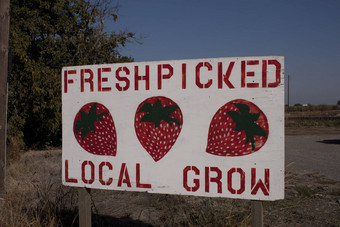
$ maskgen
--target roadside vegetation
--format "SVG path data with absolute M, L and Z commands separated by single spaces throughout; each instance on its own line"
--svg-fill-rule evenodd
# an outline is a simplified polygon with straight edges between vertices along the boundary
M 236 226 L 249 226 L 251 222 L 251 202 L 247 200 L 185 196 L 102 190 L 92 190 L 92 220 L 93 226 Z M 10 226 L 78 226 L 78 193 L 77 188 L 61 186 L 61 150 L 50 150 L 38 151 L 27 151 L 7 167 L 7 200 L 1 201 L 0 218 L 0 225 L 5 227 Z M 299 174 L 291 171 L 292 166 L 287 166 L 285 185 L 285 200 L 263 202 L 264 210 L 264 226 L 340 226 L 339 212 L 340 200 L 340 182 L 328 179 L 314 173 Z
M 133 58 L 121 55 L 120 51 L 128 42 L 137 41 L 134 33 L 126 30 L 122 31 L 110 31 L 105 26 L 108 21 L 117 21 L 119 7 L 111 0 L 11 0 L 10 15 L 10 37 L 9 41 L 10 49 L 9 57 L 8 96 L 8 145 L 21 148 L 40 148 L 50 146 L 59 146 L 61 142 L 61 73 L 62 67 L 78 65 L 85 65 L 124 62 L 132 62 Z
M 311 106 L 285 106 L 285 128 L 294 128 L 303 127 L 308 128 L 317 127 L 340 127 L 340 105 L 318 105 L 314 106 L 310 105 Z
M 324 104 L 318 105 L 305 105 L 297 104 L 293 106 L 285 106 L 285 112 L 289 112 L 287 113 L 294 112 L 306 112 L 323 111 L 336 111 L 336 110 L 340 111 L 340 103 L 337 105 L 322 105 Z

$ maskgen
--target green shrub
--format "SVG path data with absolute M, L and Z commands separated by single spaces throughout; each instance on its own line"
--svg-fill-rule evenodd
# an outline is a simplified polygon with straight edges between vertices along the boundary
M 110 19 L 116 20 L 118 7 L 112 5 L 112 0 L 97 1 L 57 0 L 11 0 L 10 45 L 12 56 L 11 72 L 8 78 L 9 86 L 8 114 L 9 136 L 9 142 L 21 140 L 28 147 L 40 147 L 48 145 L 58 146 L 61 142 L 61 70 L 63 66 L 132 61 L 132 58 L 121 56 L 118 50 L 126 44 L 129 40 L 134 39 L 134 34 L 129 32 L 109 33 L 103 32 L 104 21 Z

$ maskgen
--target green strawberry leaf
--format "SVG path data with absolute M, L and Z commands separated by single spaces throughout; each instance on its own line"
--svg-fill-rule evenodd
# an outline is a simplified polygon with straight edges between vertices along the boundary
M 169 116 L 170 115 L 177 109 L 178 109 L 178 106 L 172 105 L 171 106 L 167 106 L 163 108 L 164 114 L 165 116 Z
M 235 111 L 228 111 L 226 112 L 232 119 L 235 123 L 235 126 L 234 131 L 244 131 L 246 135 L 246 140 L 245 144 L 251 142 L 253 152 L 255 149 L 255 140 L 254 135 L 262 136 L 266 138 L 267 138 L 266 132 L 255 122 L 259 119 L 260 113 L 250 113 L 250 108 L 246 104 L 240 103 L 231 103 L 235 106 L 236 106 L 239 111 L 239 113 Z
M 139 110 L 137 113 L 144 112 L 150 112 L 152 108 L 152 104 L 150 103 L 145 103 Z
M 140 122 L 149 122 L 154 123 L 156 129 L 159 126 L 162 120 L 166 122 L 171 126 L 172 126 L 172 122 L 173 122 L 178 125 L 180 125 L 180 124 L 177 119 L 170 117 L 170 116 L 175 110 L 179 108 L 178 106 L 174 105 L 167 106 L 163 108 L 161 102 L 158 98 L 154 105 L 147 103 L 143 104 L 143 106 L 136 113 L 145 112 L 147 113 L 141 118 Z
M 250 117 L 252 121 L 257 121 L 260 115 L 260 113 L 253 113 L 255 114 L 250 114 Z
M 250 113 L 250 109 L 249 106 L 245 105 L 247 104 L 239 103 L 233 103 L 231 104 L 235 105 L 240 112 L 241 113 Z
M 96 113 L 97 109 L 97 104 L 99 103 L 94 103 L 91 107 L 88 113 L 84 112 L 85 111 L 80 111 L 80 120 L 77 121 L 75 127 L 76 135 L 80 130 L 82 141 L 91 131 L 95 132 L 96 130 L 94 123 L 98 121 L 103 121 L 105 120 L 101 117 L 108 114 L 109 113 L 103 112 L 97 115 Z

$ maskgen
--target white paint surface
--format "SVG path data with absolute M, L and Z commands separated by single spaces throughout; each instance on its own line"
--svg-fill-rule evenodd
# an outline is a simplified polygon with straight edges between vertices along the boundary
M 284 58 L 280 56 L 267 56 L 263 57 L 247 57 L 200 59 L 152 62 L 141 62 L 85 66 L 64 67 L 62 74 L 62 115 L 63 143 L 62 148 L 63 184 L 71 186 L 114 190 L 147 191 L 151 193 L 164 193 L 200 196 L 236 198 L 258 200 L 272 200 L 283 199 L 284 195 Z M 249 155 L 237 157 L 218 157 L 205 152 L 210 122 L 216 111 L 226 103 L 235 99 L 244 99 L 255 103 L 267 116 L 269 127 L 269 136 L 264 146 L 258 151 Z M 166 96 L 176 102 L 181 109 L 183 116 L 183 123 L 182 130 L 176 142 L 167 155 L 156 163 L 138 141 L 134 127 L 134 118 L 137 106 L 146 99 L 153 96 Z M 96 156 L 85 151 L 77 142 L 73 133 L 73 124 L 74 118 L 81 107 L 89 102 L 98 102 L 104 104 L 109 110 L 113 117 L 117 133 L 117 153 L 115 157 L 107 156 Z M 274 60 L 280 64 L 280 85 L 275 87 L 262 87 L 262 61 L 268 62 Z M 245 190 L 240 194 L 232 194 L 228 187 L 227 172 L 233 168 L 241 168 L 245 173 Z M 264 183 L 264 169 L 269 169 L 269 195 L 265 195 L 260 188 L 255 195 L 251 194 L 251 168 L 256 169 L 256 183 L 260 178 Z M 205 167 L 216 167 L 221 170 L 222 193 L 217 193 L 217 185 L 214 181 L 209 183 L 209 193 L 205 189 Z M 91 184 L 85 184 L 82 179 L 81 166 L 84 161 L 92 161 L 95 167 L 95 181 Z M 225 75 L 230 62 L 236 62 L 228 79 L 235 88 L 229 88 L 224 82 L 222 89 L 218 88 L 218 62 L 222 62 L 222 71 Z M 126 84 L 117 80 L 115 72 L 120 67 L 127 67 L 131 73 L 127 77 L 131 83 L 127 91 L 117 91 L 116 82 L 122 86 Z M 193 171 L 188 171 L 188 186 L 194 186 L 193 179 L 199 179 L 200 188 L 194 192 L 186 190 L 183 185 L 183 170 L 188 166 L 195 166 L 201 173 L 196 176 Z M 90 92 L 89 86 L 85 82 L 84 93 L 80 88 L 80 69 L 91 69 L 94 74 L 94 91 Z M 246 72 L 254 72 L 254 76 L 245 76 L 245 83 L 259 83 L 259 88 L 248 88 L 241 85 L 241 61 L 258 61 L 259 65 L 246 65 Z M 144 76 L 146 64 L 150 70 L 150 89 L 145 91 L 145 82 L 140 80 L 138 92 L 134 88 L 134 68 L 138 67 L 139 75 Z M 162 89 L 157 88 L 159 64 L 170 64 L 175 71 L 171 79 L 162 79 Z M 211 72 L 205 67 L 200 68 L 200 78 L 202 84 L 207 83 L 210 78 L 213 84 L 208 88 L 200 88 L 195 84 L 196 66 L 201 62 L 209 62 L 212 67 Z M 111 72 L 101 74 L 109 80 L 102 83 L 102 87 L 110 87 L 112 91 L 98 91 L 97 74 L 98 68 L 111 68 Z M 103 179 L 113 178 L 111 185 L 102 185 L 99 180 L 99 166 L 101 162 L 109 162 L 113 166 L 113 170 L 103 167 Z M 131 187 L 124 183 L 119 188 L 118 184 L 122 163 L 126 163 L 126 167 L 128 171 Z M 267 64 L 267 83 L 274 83 L 276 78 L 276 67 L 272 64 Z M 150 189 L 136 187 L 136 163 L 140 163 L 140 183 L 151 184 Z M 233 173 L 232 187 L 236 190 L 240 188 L 240 173 Z M 182 89 L 182 64 L 186 64 L 186 88 Z M 65 93 L 65 71 L 76 70 L 76 74 L 68 74 L 67 79 L 74 83 L 67 83 L 67 93 Z M 86 166 L 85 178 L 90 179 L 90 167 Z M 77 183 L 67 182 L 65 175 L 67 171 L 69 179 L 75 179 Z M 217 172 L 211 171 L 209 177 L 215 177 Z M 163 69 L 163 74 L 168 74 L 168 69 Z M 66 160 L 68 161 L 68 172 L 65 168 Z

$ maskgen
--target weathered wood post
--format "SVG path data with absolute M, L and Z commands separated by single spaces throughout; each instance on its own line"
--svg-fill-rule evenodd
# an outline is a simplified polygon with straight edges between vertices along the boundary
M 251 211 L 252 223 L 252 227 L 263 227 L 263 210 L 262 201 L 251 200 Z
M 87 188 L 79 188 L 78 191 L 78 196 L 79 216 L 79 226 L 82 227 L 90 227 L 92 226 L 91 221 L 92 223 L 91 201 L 91 190 Z
M 7 110 L 7 77 L 8 69 L 9 31 L 9 21 L 10 17 L 9 12 L 10 3 L 9 0 L 1 0 L 0 7 L 0 198 L 5 198 L 6 194 L 5 180 L 6 174 L 6 148 Z

